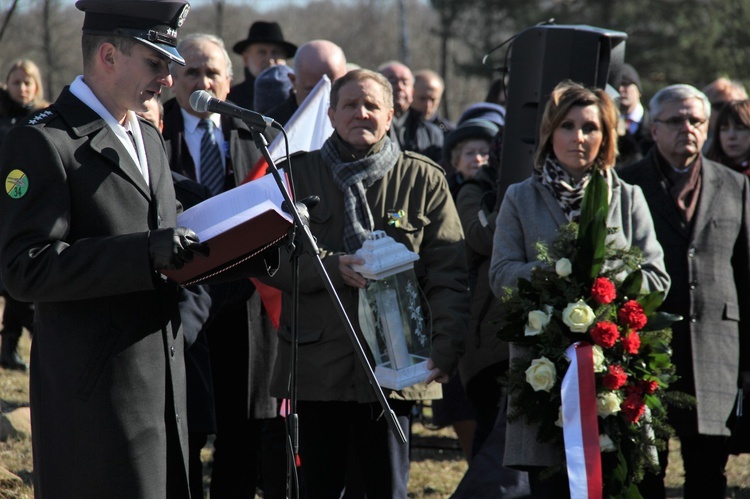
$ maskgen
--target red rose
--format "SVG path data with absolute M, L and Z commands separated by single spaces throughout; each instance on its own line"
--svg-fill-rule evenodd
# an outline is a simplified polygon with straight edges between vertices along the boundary
M 602 379 L 602 385 L 606 388 L 612 390 L 616 390 L 622 387 L 626 383 L 628 376 L 624 369 L 619 365 L 611 365 L 608 369 L 608 373 Z
M 626 420 L 631 423 L 634 423 L 638 421 L 645 411 L 646 406 L 640 394 L 634 393 L 630 393 L 621 404 L 621 409 Z
M 610 348 L 616 343 L 616 341 L 620 336 L 617 324 L 607 321 L 601 321 L 592 328 L 590 332 L 593 342 L 601 347 Z
M 632 355 L 636 355 L 638 353 L 641 343 L 639 333 L 632 331 L 623 337 L 621 341 L 624 351 Z
M 649 394 L 653 394 L 657 390 L 659 385 L 657 381 L 639 380 L 638 385 L 644 393 Z
M 609 304 L 616 298 L 616 290 L 614 284 L 608 279 L 604 277 L 599 277 L 594 280 L 591 292 L 592 298 L 597 302 L 601 304 Z
M 634 385 L 633 383 L 627 385 L 624 390 L 626 395 L 626 397 L 633 394 L 636 394 L 640 396 L 643 395 L 643 387 L 640 383 L 640 380 L 637 380 Z
M 641 329 L 647 324 L 647 319 L 640 304 L 634 300 L 628 300 L 618 312 L 618 319 L 622 324 L 627 326 L 636 331 Z

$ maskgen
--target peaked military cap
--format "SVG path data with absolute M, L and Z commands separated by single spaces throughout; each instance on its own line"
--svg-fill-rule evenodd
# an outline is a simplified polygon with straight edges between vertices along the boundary
M 134 39 L 181 65 L 185 65 L 185 61 L 176 49 L 177 41 L 177 30 L 183 23 L 190 9 L 189 3 L 184 0 L 76 0 L 76 8 L 85 12 L 85 16 L 82 31 L 87 34 L 102 35 L 115 35 Z

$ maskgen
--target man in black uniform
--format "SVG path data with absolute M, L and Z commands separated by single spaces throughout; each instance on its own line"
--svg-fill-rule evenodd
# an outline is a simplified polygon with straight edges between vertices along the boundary
M 184 498 L 188 496 L 184 348 L 177 303 L 177 287 L 165 281 L 159 270 L 179 268 L 204 249 L 190 229 L 175 228 L 177 207 L 163 141 L 155 127 L 134 115 L 172 84 L 168 62 L 184 63 L 175 47 L 177 34 L 190 6 L 183 0 L 77 0 L 76 7 L 86 13 L 83 25 L 83 75 L 66 87 L 52 106 L 35 114 L 11 131 L 0 152 L 0 176 L 5 182 L 5 192 L 0 192 L 0 268 L 5 286 L 16 299 L 35 302 L 37 321 L 31 355 L 30 390 L 35 498 Z

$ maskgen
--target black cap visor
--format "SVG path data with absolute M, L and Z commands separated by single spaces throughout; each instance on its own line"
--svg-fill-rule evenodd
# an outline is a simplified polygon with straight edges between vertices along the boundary
M 137 41 L 151 48 L 179 65 L 185 66 L 185 61 L 174 46 L 165 43 L 153 42 L 138 36 L 132 37 Z
M 159 26 L 149 30 L 135 29 L 127 29 L 119 28 L 113 31 L 115 35 L 131 38 L 151 48 L 176 63 L 184 66 L 185 62 L 183 58 L 176 49 L 176 30 L 172 30 L 167 26 Z M 167 33 L 174 32 L 174 36 Z

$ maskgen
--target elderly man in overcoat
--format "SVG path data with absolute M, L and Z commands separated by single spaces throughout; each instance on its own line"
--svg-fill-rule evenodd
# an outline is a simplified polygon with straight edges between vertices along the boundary
M 688 85 L 672 85 L 657 92 L 650 102 L 651 132 L 655 145 L 644 160 L 622 170 L 620 177 L 641 187 L 649 205 L 658 239 L 664 250 L 666 268 L 672 280 L 671 289 L 661 309 L 682 316 L 683 320 L 673 325 L 673 359 L 680 379 L 670 388 L 695 395 L 698 404 L 692 409 L 670 408 L 669 419 L 680 439 L 685 472 L 685 498 L 723 498 L 727 495 L 724 471 L 728 456 L 727 439 L 730 433 L 726 423 L 732 412 L 739 387 L 750 388 L 750 255 L 750 183 L 747 178 L 702 156 L 701 149 L 706 139 L 710 109 L 709 101 L 703 93 Z M 664 497 L 663 476 L 646 480 L 640 487 L 644 497 Z M 666 468 L 666 452 L 659 457 L 662 467 Z
M 211 316 L 205 332 L 210 352 L 216 414 L 216 425 L 210 491 L 213 497 L 251 497 L 261 481 L 266 499 L 284 498 L 285 494 L 286 461 L 283 420 L 278 416 L 277 400 L 269 394 L 270 377 L 275 355 L 276 336 L 272 323 L 261 302 L 260 294 L 248 278 L 210 285 L 212 299 Z M 237 118 L 191 109 L 190 98 L 195 91 L 204 90 L 220 101 L 227 99 L 232 79 L 232 63 L 221 39 L 212 34 L 194 33 L 182 38 L 177 47 L 185 58 L 185 66 L 172 64 L 175 97 L 164 104 L 164 136 L 172 170 L 204 185 L 215 195 L 225 192 L 241 184 L 261 155 L 249 126 Z M 190 443 L 191 461 L 195 469 L 200 466 L 200 452 L 207 440 L 210 428 L 205 428 L 204 435 L 192 434 Z M 205 156 L 204 139 L 211 136 L 218 150 L 213 164 L 219 171 L 219 175 L 212 175 L 209 155 Z M 264 132 L 267 141 L 271 142 L 276 133 Z

